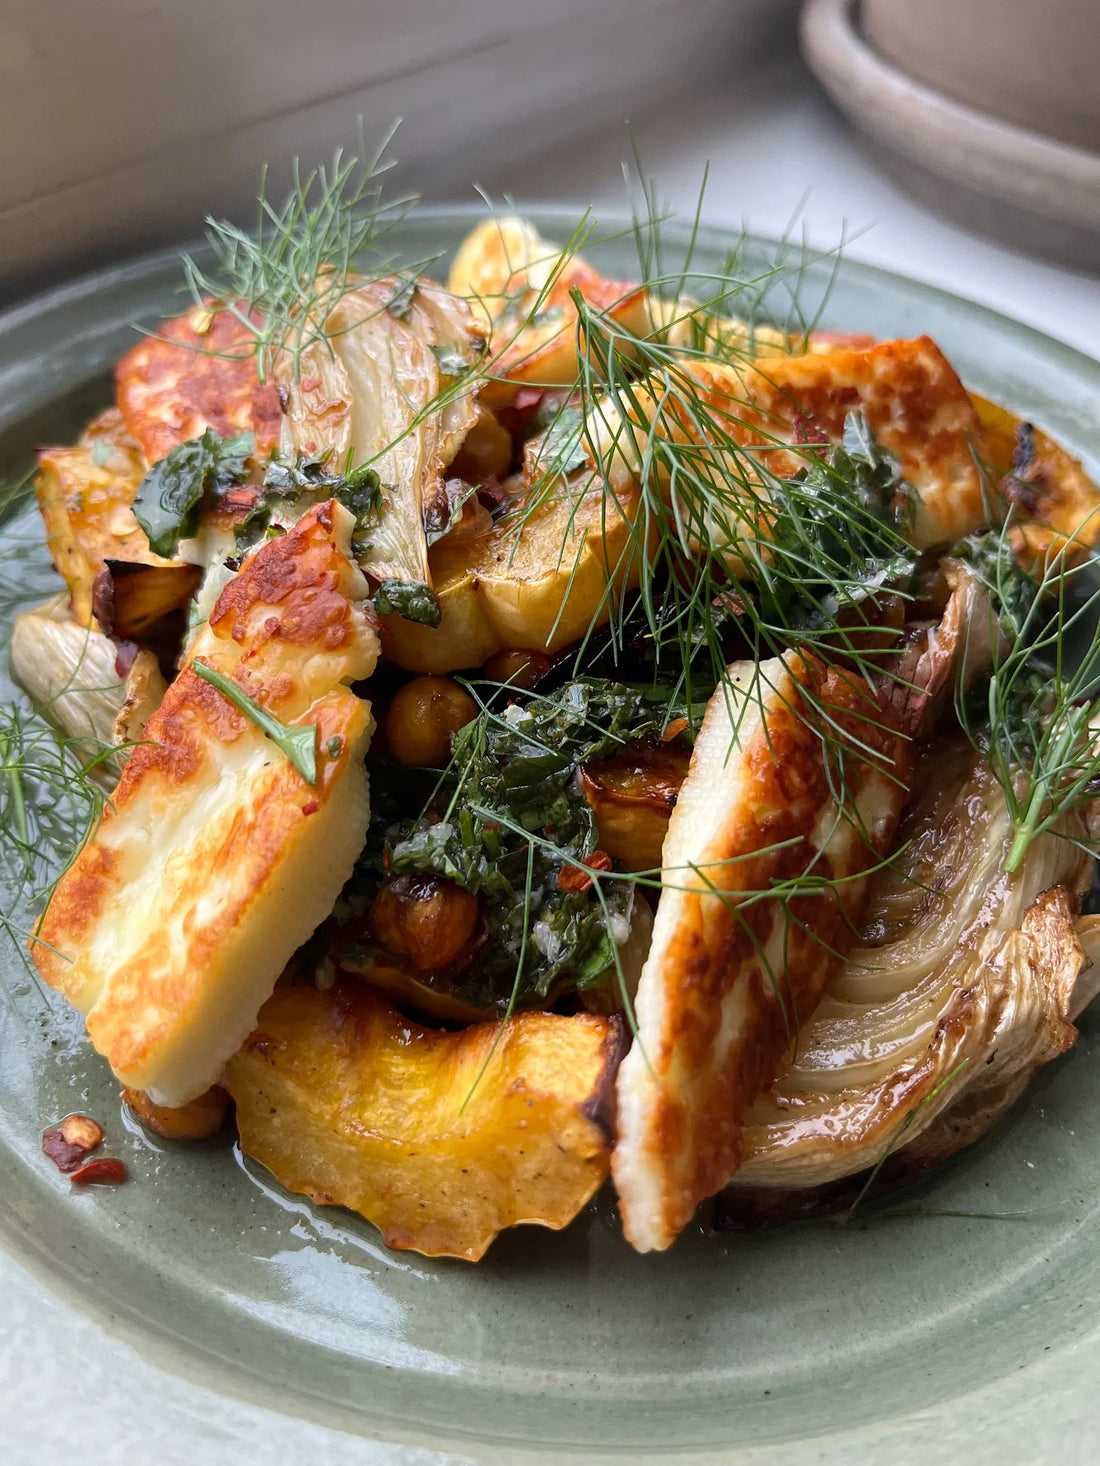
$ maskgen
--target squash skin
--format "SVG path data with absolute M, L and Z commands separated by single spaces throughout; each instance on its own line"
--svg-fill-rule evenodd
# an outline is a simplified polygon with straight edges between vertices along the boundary
M 1071 560 L 1080 559 L 1100 539 L 1100 492 L 1081 464 L 1042 430 L 1030 426 L 1004 408 L 974 393 L 970 394 L 982 426 L 982 451 L 1003 495 L 1039 522 L 1019 525 L 1016 531 L 1026 546 L 1040 559 L 1046 554 L 1068 552 Z
M 257 1029 L 227 1067 L 224 1081 L 235 1101 L 242 1147 L 286 1187 L 319 1203 L 348 1206 L 375 1224 L 390 1248 L 477 1261 L 503 1228 L 531 1222 L 557 1230 L 567 1225 L 606 1179 L 609 1167 L 614 1075 L 622 1045 L 622 1021 L 589 1014 L 522 1013 L 504 1027 L 488 1022 L 454 1033 L 429 1029 L 405 1018 L 355 981 L 341 981 L 325 992 L 303 984 L 280 985 L 261 1011 Z

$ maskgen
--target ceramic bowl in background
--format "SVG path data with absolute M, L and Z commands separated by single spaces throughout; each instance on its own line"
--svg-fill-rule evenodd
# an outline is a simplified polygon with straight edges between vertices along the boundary
M 982 0 L 923 0 L 920 5 L 883 4 L 865 11 L 870 28 L 865 39 L 856 0 L 807 0 L 800 21 L 805 59 L 831 97 L 865 135 L 880 162 L 899 183 L 922 202 L 1007 245 L 1100 273 L 1100 146 L 1080 145 L 1095 135 L 1100 105 L 1086 99 L 1100 94 L 1100 64 L 1095 65 L 1084 94 L 1055 101 L 1059 76 L 1066 90 L 1077 77 L 1061 44 L 1031 51 L 1042 31 L 1034 17 L 1041 13 L 1044 25 L 1057 26 L 1060 12 L 1095 13 L 1096 0 L 1060 0 L 1042 7 Z M 950 44 L 932 38 L 937 16 L 959 12 Z M 1100 27 L 1081 22 L 1094 50 L 1100 50 Z M 1024 112 L 1057 132 L 1018 124 Z M 1021 79 L 1019 94 L 1011 97 L 1013 67 Z M 881 35 L 890 60 L 871 41 Z
M 1100 6 L 1093 0 L 921 0 L 861 0 L 859 31 L 884 60 L 913 78 L 959 102 L 1030 131 L 1070 145 L 1100 153 Z

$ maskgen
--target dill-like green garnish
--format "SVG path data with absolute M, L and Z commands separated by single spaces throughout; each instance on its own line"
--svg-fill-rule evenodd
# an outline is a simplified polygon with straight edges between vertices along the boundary
M 390 228 L 407 214 L 412 198 L 383 203 L 380 178 L 392 165 L 384 156 L 395 130 L 391 130 L 375 154 L 362 160 L 337 150 L 330 165 L 304 174 L 295 158 L 292 187 L 284 203 L 277 207 L 266 196 L 266 175 L 261 177 L 256 227 L 251 233 L 226 220 L 207 219 L 207 240 L 215 262 L 208 270 L 190 255 L 183 258 L 186 281 L 196 304 L 212 299 L 232 313 L 255 340 L 260 380 L 267 381 L 281 352 L 290 352 L 296 377 L 301 354 L 311 344 L 325 341 L 326 318 L 351 287 L 355 270 L 372 261 L 376 274 L 384 273 L 383 241 Z
M 623 463 L 633 467 L 643 502 L 630 519 L 630 556 L 637 561 L 638 601 L 624 598 L 614 614 L 621 629 L 626 616 L 640 609 L 658 659 L 687 666 L 701 645 L 710 651 L 711 673 L 720 681 L 729 659 L 716 609 L 733 605 L 742 638 L 756 660 L 791 650 L 834 660 L 841 656 L 869 680 L 878 675 L 898 642 L 880 639 L 870 645 L 861 633 L 881 620 L 876 601 L 885 589 L 907 598 L 917 559 L 904 534 L 908 503 L 896 465 L 874 443 L 861 419 L 852 416 L 843 446 L 797 448 L 760 430 L 761 447 L 744 447 L 741 404 L 709 397 L 678 351 L 660 342 L 639 339 L 577 297 L 586 443 L 607 497 L 615 506 L 615 478 Z M 795 474 L 783 478 L 769 467 L 769 454 L 780 447 L 805 463 Z
M 195 659 L 189 664 L 196 675 L 210 684 L 258 727 L 284 754 L 309 785 L 315 785 L 317 781 L 317 764 L 316 757 L 317 727 L 311 723 L 295 726 L 287 726 L 268 713 L 235 682 L 200 659 Z
M 27 712 L 15 702 L 0 706 L 0 926 L 8 937 L 30 981 L 41 991 L 40 981 L 28 955 L 28 945 L 35 941 L 36 922 L 61 874 L 97 826 L 108 798 L 94 776 L 99 764 L 115 750 L 89 737 L 67 738 L 49 726 L 36 712 Z M 0 980 L 10 1003 L 15 1004 L 16 992 L 6 980 Z
M 1010 874 L 1019 869 L 1033 840 L 1100 796 L 1100 595 L 1094 558 L 1081 559 L 1079 548 L 1067 543 L 1048 552 L 1035 576 L 1022 567 L 1013 546 L 1020 528 L 1010 514 L 1001 529 L 965 541 L 955 552 L 969 564 L 989 594 L 993 647 L 993 670 L 976 691 L 957 700 L 960 722 L 1003 790 L 1015 834 L 1004 864 Z

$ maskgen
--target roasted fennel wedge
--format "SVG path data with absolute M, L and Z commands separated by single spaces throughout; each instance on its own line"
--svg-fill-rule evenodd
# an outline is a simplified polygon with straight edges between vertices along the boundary
M 867 1170 L 889 1154 L 899 1165 L 945 1154 L 976 1137 L 976 1127 L 957 1120 L 980 1112 L 984 1128 L 1016 1099 L 1034 1070 L 1074 1043 L 1075 985 L 1086 963 L 1075 934 L 1076 908 L 1091 875 L 1084 817 L 1078 812 L 1032 842 L 1021 870 L 1010 876 L 1002 869 L 1014 834 L 1002 790 L 965 742 L 956 736 L 924 756 L 913 780 L 921 794 L 902 825 L 899 857 L 872 878 L 861 941 L 848 952 L 769 1090 L 754 1103 L 745 1120 L 743 1161 L 731 1180 L 734 1187 L 803 1191 Z
M 467 305 L 428 281 L 411 277 L 391 277 L 349 286 L 322 322 L 311 327 L 316 336 L 297 351 L 285 350 L 276 361 L 276 375 L 287 403 L 281 435 L 284 458 L 325 461 L 336 468 L 370 466 L 377 475 L 380 502 L 367 537 L 356 544 L 359 564 L 377 583 L 375 606 L 418 623 L 438 625 L 440 611 L 433 591 L 424 518 L 443 492 L 442 471 L 453 459 L 477 416 L 473 393 L 453 385 L 478 361 L 485 342 Z
M 141 738 L 148 721 L 163 699 L 167 686 L 153 653 L 145 649 L 133 649 L 128 669 L 120 666 L 118 645 L 95 627 L 77 625 L 69 613 L 67 597 L 62 595 L 15 617 L 10 646 L 12 678 L 26 691 L 44 718 L 68 739 L 72 754 L 92 769 L 92 777 L 112 788 L 116 783 L 131 747 Z

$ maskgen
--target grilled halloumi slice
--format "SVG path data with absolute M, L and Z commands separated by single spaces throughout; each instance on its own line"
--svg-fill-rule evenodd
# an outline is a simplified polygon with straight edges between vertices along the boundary
M 31 946 L 41 975 L 87 1016 L 88 1036 L 126 1086 L 145 1091 L 159 1104 L 179 1106 L 206 1090 L 244 1040 L 291 954 L 329 913 L 366 837 L 368 794 L 364 755 L 373 726 L 369 706 L 344 685 L 370 675 L 378 656 L 378 637 L 364 602 L 366 582 L 349 558 L 351 513 L 331 500 L 312 509 L 292 531 L 257 548 L 221 595 L 185 666 L 145 728 L 144 741 L 134 749 L 99 826 L 60 881 Z M 197 658 L 230 679 L 282 724 L 316 726 L 317 782 L 311 786 L 258 726 L 193 669 Z
M 697 381 L 702 400 L 723 419 L 723 429 L 740 448 L 782 479 L 805 467 L 806 444 L 842 441 L 847 414 L 861 410 L 877 442 L 898 457 L 903 475 L 915 492 L 914 519 L 908 536 L 918 549 L 950 544 L 984 526 L 989 518 L 979 465 L 984 435 L 976 408 L 951 365 L 928 336 L 910 340 L 884 341 L 868 348 L 836 348 L 823 354 L 766 356 L 749 368 L 696 359 L 685 361 L 683 370 Z
M 117 401 L 127 428 L 150 464 L 156 463 L 176 447 L 210 428 L 226 439 L 247 431 L 255 432 L 257 458 L 265 458 L 278 443 L 282 416 L 277 387 L 259 381 L 254 334 L 230 311 L 196 306 L 138 343 L 121 358 L 116 368 Z
M 637 1036 L 618 1074 L 618 1142 L 611 1161 L 626 1237 L 638 1251 L 664 1250 L 689 1221 L 699 1201 L 724 1186 L 741 1158 L 743 1120 L 752 1102 L 772 1080 L 791 1038 L 815 1006 L 846 942 L 854 937 L 864 893 L 864 873 L 879 860 L 892 837 L 906 793 L 909 745 L 895 727 L 888 691 L 876 698 L 855 678 L 790 655 L 760 664 L 736 663 L 709 705 L 662 849 L 663 888 L 636 999 Z M 823 744 L 819 730 L 828 722 L 832 738 Z

